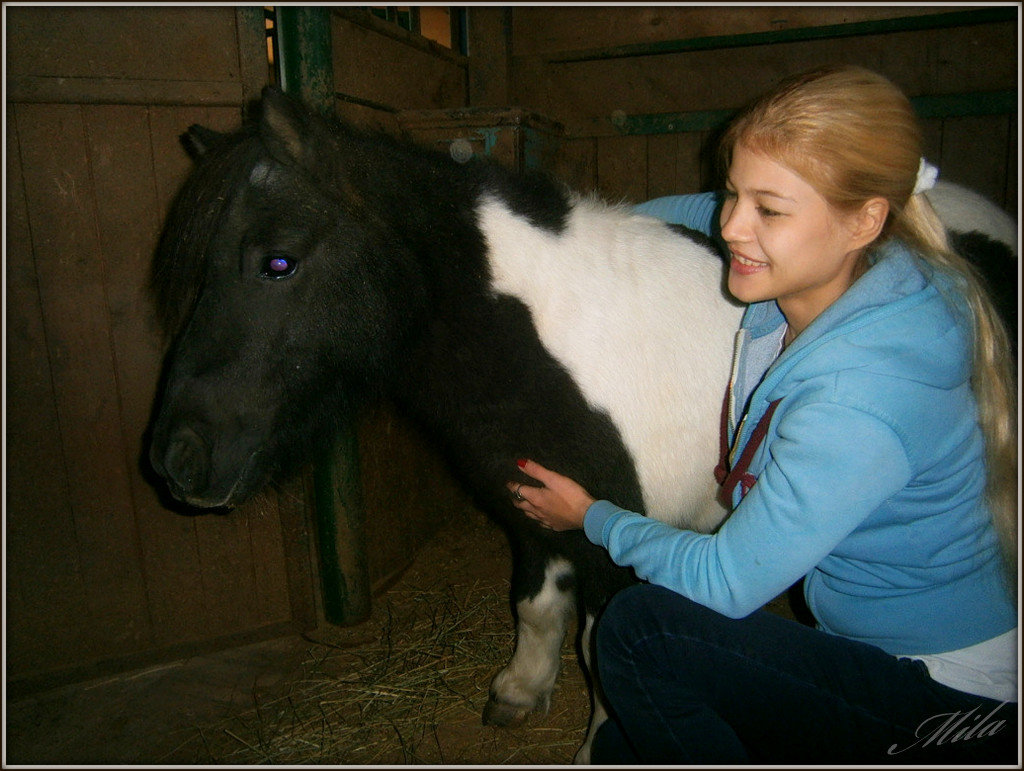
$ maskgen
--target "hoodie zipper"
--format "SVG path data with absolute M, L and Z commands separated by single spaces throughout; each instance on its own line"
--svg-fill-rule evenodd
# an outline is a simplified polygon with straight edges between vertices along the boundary
M 732 361 L 730 379 L 728 385 L 728 418 L 729 436 L 734 437 L 736 433 L 735 418 L 735 385 L 738 374 L 739 363 L 745 346 L 745 343 L 749 336 L 747 330 L 741 327 L 736 333 L 734 337 L 734 349 Z
M 803 346 L 799 346 L 799 338 L 786 348 L 769 368 L 760 385 L 755 389 L 754 394 L 759 395 L 764 408 L 757 411 L 760 416 L 771 402 L 769 396 L 775 388 L 792 370 L 804 358 L 819 347 L 839 337 L 851 333 L 888 315 L 894 315 L 929 299 L 926 292 L 918 292 L 879 307 L 859 318 L 842 323 Z M 733 456 L 736 448 L 744 446 L 750 437 L 743 438 L 742 433 L 747 423 L 746 418 L 753 410 L 753 401 L 733 437 Z

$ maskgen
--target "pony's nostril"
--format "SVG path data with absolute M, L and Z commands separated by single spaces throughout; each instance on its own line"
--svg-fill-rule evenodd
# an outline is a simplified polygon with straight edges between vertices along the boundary
M 166 452 L 163 465 L 166 477 L 178 494 L 187 496 L 205 488 L 208 480 L 209 466 L 207 447 L 201 437 L 189 428 L 182 428 L 171 439 Z

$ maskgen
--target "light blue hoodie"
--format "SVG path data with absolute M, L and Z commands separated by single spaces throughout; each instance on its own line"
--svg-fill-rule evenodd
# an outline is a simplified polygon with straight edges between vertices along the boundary
M 874 265 L 777 358 L 757 385 L 766 363 L 774 357 L 785 320 L 774 301 L 749 305 L 739 332 L 730 438 L 735 458 L 772 400 L 781 400 L 748 470 L 758 479 L 744 498 L 737 487 L 732 514 L 714 535 L 680 530 L 601 501 L 591 505 L 584 522 L 589 539 L 606 548 L 617 563 L 633 567 L 641 578 L 666 587 L 731 617 L 746 616 L 805 576 L 805 598 L 823 630 L 876 645 L 895 655 L 928 654 L 960 649 L 997 636 L 1016 627 L 1015 608 L 1003 580 L 997 540 L 983 496 L 985 481 L 984 449 L 970 385 L 970 326 L 947 282 L 896 241 L 879 248 Z M 657 201 L 640 210 L 711 233 L 715 199 L 708 195 L 675 198 L 675 214 Z M 744 422 L 732 428 L 747 399 L 744 383 L 753 388 Z

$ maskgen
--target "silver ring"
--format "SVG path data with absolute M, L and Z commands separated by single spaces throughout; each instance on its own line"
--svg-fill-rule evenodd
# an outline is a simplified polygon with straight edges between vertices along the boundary
M 522 487 L 522 483 L 519 483 L 513 493 L 513 498 L 517 501 L 521 501 L 525 500 L 524 496 L 521 494 L 520 489 Z

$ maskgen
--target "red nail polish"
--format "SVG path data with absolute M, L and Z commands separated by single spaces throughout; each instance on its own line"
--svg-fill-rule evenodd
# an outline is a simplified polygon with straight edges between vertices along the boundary
M 517 466 L 521 469 L 523 469 L 526 465 L 528 461 L 525 459 L 518 459 L 516 462 Z

